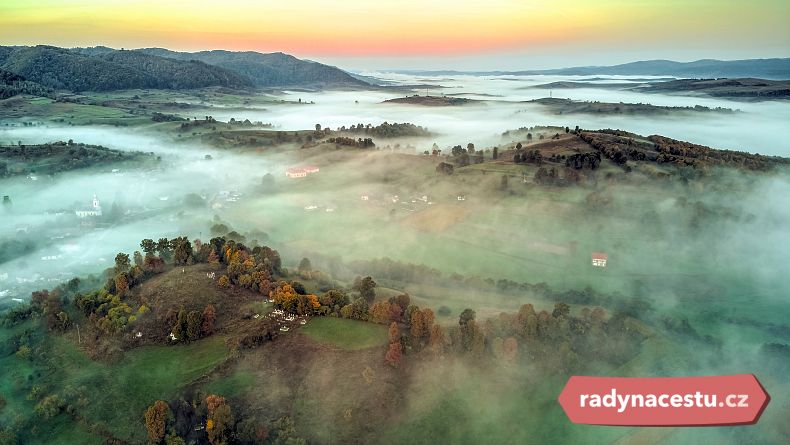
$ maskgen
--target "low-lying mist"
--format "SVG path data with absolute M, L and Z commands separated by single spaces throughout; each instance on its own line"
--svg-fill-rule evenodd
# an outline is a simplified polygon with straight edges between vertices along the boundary
M 28 299 L 31 291 L 51 287 L 76 275 L 98 275 L 112 264 L 116 253 L 140 250 L 140 239 L 183 236 L 204 240 L 233 231 L 248 244 L 268 244 L 282 253 L 284 266 L 294 269 L 304 256 L 340 280 L 373 273 L 373 260 L 387 258 L 404 265 L 423 265 L 438 270 L 441 280 L 416 282 L 379 275 L 380 292 L 409 292 L 418 305 L 450 313 L 437 319 L 443 326 L 457 326 L 460 311 L 472 307 L 480 320 L 516 311 L 525 303 L 550 312 L 559 295 L 568 296 L 573 315 L 588 307 L 603 306 L 608 315 L 626 310 L 655 330 L 640 354 L 623 364 L 595 369 L 610 375 L 757 374 L 778 390 L 773 405 L 788 406 L 779 375 L 786 364 L 762 360 L 764 344 L 790 344 L 787 264 L 790 172 L 751 173 L 715 168 L 708 177 L 688 181 L 655 179 L 642 174 L 600 176 L 575 187 L 540 187 L 513 174 L 503 183 L 501 172 L 469 169 L 447 176 L 434 172 L 440 158 L 418 155 L 436 143 L 446 154 L 453 145 L 472 143 L 478 148 L 514 145 L 502 132 L 545 124 L 594 129 L 608 127 L 644 134 L 660 134 L 713 147 L 789 156 L 790 146 L 782 132 L 790 116 L 790 106 L 783 102 L 745 103 L 708 98 L 644 94 L 611 90 L 578 89 L 554 91 L 552 96 L 611 102 L 648 102 L 659 105 L 739 108 L 742 113 L 688 114 L 667 117 L 550 115 L 538 105 L 517 102 L 547 96 L 549 92 L 524 87 L 562 78 L 421 78 L 381 75 L 400 82 L 442 83 L 446 88 L 429 89 L 430 94 L 476 94 L 489 102 L 453 107 L 432 107 L 380 103 L 399 94 L 388 92 L 284 92 L 281 97 L 302 103 L 274 103 L 265 109 L 194 109 L 182 115 L 268 122 L 280 130 L 310 130 L 317 124 L 334 128 L 360 123 L 411 122 L 437 133 L 435 137 L 374 141 L 381 148 L 398 143 L 415 147 L 400 153 L 373 149 L 296 148 L 222 149 L 149 128 L 131 130 L 108 127 L 1 127 L 0 142 L 30 144 L 66 140 L 130 151 L 152 152 L 161 160 L 138 168 L 94 167 L 56 175 L 20 176 L 0 178 L 0 195 L 8 195 L 13 204 L 0 208 L 0 306 Z M 553 440 L 614 442 L 624 434 L 581 426 L 568 427 L 554 399 L 564 380 L 538 381 L 543 375 L 532 369 L 481 369 L 453 361 L 415 366 L 404 392 L 403 420 L 412 428 L 436 428 L 436 437 L 471 444 L 477 438 Z M 719 428 L 684 432 L 672 437 L 685 442 L 742 442 L 755 437 Z M 95 193 L 105 216 L 97 222 L 76 218 L 74 210 L 89 206 Z M 321 169 L 305 178 L 286 178 L 286 168 L 306 165 Z M 428 426 L 420 417 L 440 407 L 457 419 L 440 418 Z M 609 259 L 606 269 L 590 266 L 591 252 L 606 252 Z M 528 428 L 501 427 L 502 418 L 515 422 L 526 413 Z M 441 429 L 462 419 L 472 436 L 460 437 L 457 429 Z M 769 420 L 758 428 L 775 428 L 781 408 L 766 414 Z M 551 405 L 530 404 L 531 396 Z

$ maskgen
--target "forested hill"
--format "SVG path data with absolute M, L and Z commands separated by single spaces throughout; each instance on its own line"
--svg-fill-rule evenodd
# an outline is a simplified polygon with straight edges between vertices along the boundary
M 309 87 L 371 87 L 368 83 L 352 76 L 348 73 L 338 68 L 311 61 L 302 60 L 290 55 L 282 53 L 235 52 L 222 50 L 206 51 L 192 53 L 176 52 L 160 48 L 148 48 L 139 50 L 145 53 L 181 60 L 197 60 L 235 72 L 248 78 L 257 86 L 264 87 L 286 86 Z
M 185 89 L 213 86 L 221 86 L 233 88 L 243 88 L 252 87 L 252 82 L 245 77 L 230 71 L 198 61 L 183 61 L 165 58 L 136 51 L 114 51 L 93 55 L 83 54 L 77 51 L 47 46 L 3 48 L 0 51 L 0 68 L 23 77 L 49 88 L 74 91 L 103 91 L 140 88 Z
M 194 53 L 181 53 L 158 48 L 134 50 L 118 50 L 102 47 L 65 49 L 49 46 L 19 47 L 0 46 L 0 68 L 50 89 L 76 91 L 105 91 L 144 88 L 165 89 L 189 89 L 216 86 L 238 89 L 258 87 L 322 88 L 355 87 L 370 87 L 371 85 L 354 77 L 338 68 L 300 59 L 283 53 L 264 54 L 255 52 L 208 51 Z

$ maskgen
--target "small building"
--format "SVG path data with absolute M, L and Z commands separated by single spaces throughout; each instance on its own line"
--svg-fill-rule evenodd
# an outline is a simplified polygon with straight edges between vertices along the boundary
M 92 202 L 92 206 L 89 208 L 79 209 L 75 211 L 76 216 L 80 218 L 97 217 L 102 216 L 102 211 L 101 206 L 96 194 L 94 193 Z
M 289 178 L 302 178 L 307 176 L 308 172 L 301 168 L 290 168 L 286 170 L 286 176 Z
M 369 201 L 370 197 L 367 193 L 362 193 L 360 197 L 362 201 Z
M 608 256 L 606 253 L 598 252 L 593 252 L 591 256 L 592 256 L 592 265 L 596 267 L 606 267 L 607 262 L 608 260 Z
M 312 166 L 306 166 L 302 168 L 307 174 L 319 173 L 319 168 L 311 165 Z

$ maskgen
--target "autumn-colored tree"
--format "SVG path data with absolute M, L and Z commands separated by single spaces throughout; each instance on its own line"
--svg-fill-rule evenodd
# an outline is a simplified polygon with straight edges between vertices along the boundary
M 201 335 L 206 336 L 213 334 L 214 330 L 214 326 L 216 318 L 216 311 L 214 305 L 207 305 L 204 310 L 202 314 Z
M 224 287 L 228 287 L 230 286 L 230 282 L 228 277 L 227 275 L 223 275 L 219 278 L 218 282 L 219 286 Z
M 410 296 L 407 294 L 401 294 L 393 298 L 391 298 L 391 302 L 396 304 L 401 308 L 401 313 L 405 313 L 410 304 Z
M 30 303 L 31 307 L 38 310 L 42 310 L 44 308 L 45 304 L 49 297 L 49 291 L 45 289 L 39 291 L 35 291 L 31 293 L 31 298 Z
M 422 312 L 418 310 L 413 312 L 411 316 L 410 323 L 410 333 L 416 344 L 419 344 L 421 340 L 424 333 L 424 329 L 423 316 Z
M 155 273 L 161 273 L 164 269 L 164 265 L 165 267 L 164 261 L 160 258 L 153 255 L 147 255 L 144 259 L 144 263 L 143 267 L 146 272 Z
M 385 323 L 390 320 L 390 303 L 385 301 L 380 301 L 373 304 L 370 309 L 370 316 L 372 321 L 376 323 Z
M 116 293 L 119 295 L 124 295 L 130 288 L 128 275 L 124 272 L 120 272 L 114 277 Z
M 212 249 L 209 254 L 207 260 L 209 264 L 217 264 L 220 262 L 218 256 L 214 250 Z
M 389 342 L 391 343 L 396 342 L 400 342 L 399 330 L 398 327 L 397 323 L 393 322 L 392 322 L 389 327 L 389 332 L 388 330 L 389 338 Z
M 227 445 L 235 422 L 230 406 L 226 402 L 223 396 L 210 395 L 206 397 L 207 415 L 207 419 L 206 428 L 210 445 Z
M 206 405 L 209 415 L 210 416 L 216 408 L 221 405 L 227 403 L 224 397 L 212 394 L 207 396 L 205 400 Z
M 274 300 L 275 305 L 289 312 L 295 309 L 298 294 L 290 283 L 282 282 L 272 291 L 271 290 L 269 297 Z
M 147 409 L 144 415 L 146 428 L 148 435 L 148 439 L 151 444 L 160 444 L 165 436 L 166 426 L 168 421 L 172 415 L 169 407 L 166 402 L 159 400 Z
M 396 303 L 390 303 L 390 320 L 394 322 L 398 322 L 401 321 L 403 312 L 401 307 Z
M 304 295 L 300 294 L 297 294 L 295 301 L 290 307 L 291 307 L 290 311 L 292 311 L 300 315 L 309 315 L 314 313 L 321 306 L 317 296 L 312 294 L 308 294 Z
M 397 341 L 391 343 L 387 352 L 385 355 L 385 359 L 388 364 L 393 367 L 397 368 L 402 360 L 402 347 L 401 342 Z
M 435 321 L 435 316 L 433 312 L 430 308 L 426 308 L 421 311 L 422 313 L 423 332 L 421 336 L 423 338 L 428 338 L 430 335 L 432 327 Z

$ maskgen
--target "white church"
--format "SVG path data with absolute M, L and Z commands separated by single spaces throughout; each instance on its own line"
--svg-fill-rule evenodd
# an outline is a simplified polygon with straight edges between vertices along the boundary
M 96 194 L 94 192 L 92 203 L 92 207 L 88 208 L 79 209 L 75 211 L 76 216 L 80 218 L 97 217 L 102 216 L 102 211 L 101 206 Z

